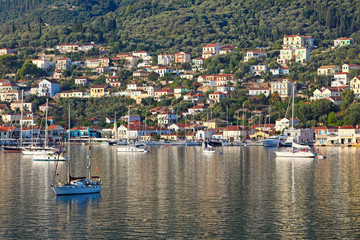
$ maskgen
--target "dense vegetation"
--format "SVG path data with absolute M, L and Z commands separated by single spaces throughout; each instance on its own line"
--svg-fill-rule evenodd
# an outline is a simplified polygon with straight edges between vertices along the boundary
M 203 43 L 218 42 L 225 44 L 232 44 L 241 48 L 251 48 L 255 46 L 267 46 L 271 43 L 276 43 L 279 48 L 283 34 L 305 34 L 313 36 L 318 47 L 330 45 L 332 39 L 343 36 L 353 37 L 356 41 L 360 41 L 360 7 L 358 1 L 346 0 L 341 1 L 303 0 L 290 1 L 276 0 L 243 0 L 239 1 L 231 0 L 190 0 L 156 1 L 148 0 L 132 1 L 124 0 L 69 0 L 65 1 L 53 0 L 16 0 L 10 1 L 0 0 L 0 22 L 4 23 L 0 42 L 0 46 L 7 47 L 51 47 L 60 43 L 97 41 L 110 44 L 113 51 L 147 50 L 152 52 L 181 50 L 190 51 L 195 55 L 200 55 Z

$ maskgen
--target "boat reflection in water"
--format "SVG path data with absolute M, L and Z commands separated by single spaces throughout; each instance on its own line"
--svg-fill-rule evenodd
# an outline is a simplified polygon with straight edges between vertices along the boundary
M 93 193 L 95 194 L 91 194 L 71 195 L 60 195 L 56 196 L 56 202 L 60 204 L 83 205 L 83 206 L 94 203 L 98 203 L 100 202 L 102 197 L 101 194 L 102 193 Z

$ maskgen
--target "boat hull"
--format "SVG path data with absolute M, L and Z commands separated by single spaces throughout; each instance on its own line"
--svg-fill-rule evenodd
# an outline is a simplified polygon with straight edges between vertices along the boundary
M 273 139 L 269 140 L 263 140 L 262 143 L 264 147 L 277 147 L 279 144 L 280 140 L 278 139 Z
M 34 161 L 64 161 L 68 160 L 68 158 L 61 156 L 60 157 L 57 155 L 34 155 L 33 158 Z
M 310 152 L 295 152 L 279 151 L 275 151 L 276 157 L 285 158 L 315 158 L 315 157 L 314 153 Z
M 117 152 L 125 152 L 140 153 L 147 153 L 148 151 L 146 149 L 134 147 L 119 147 L 118 149 L 117 147 Z
M 22 150 L 23 155 L 43 155 L 54 154 L 55 152 L 55 150 Z
M 73 195 L 86 194 L 99 193 L 102 189 L 102 185 L 93 185 L 89 186 L 61 186 L 53 188 L 55 192 L 56 195 Z
M 19 147 L 7 147 L 3 146 L 4 151 L 8 153 L 19 153 L 21 152 L 21 148 Z

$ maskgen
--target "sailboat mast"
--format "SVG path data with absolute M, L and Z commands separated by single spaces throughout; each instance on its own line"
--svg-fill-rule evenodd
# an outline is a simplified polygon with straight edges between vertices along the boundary
M 115 137 L 114 135 L 116 141 L 118 139 L 117 128 L 117 121 L 116 116 L 116 112 L 115 110 L 114 123 L 114 131 L 115 135 L 114 133 Z
M 89 149 L 88 154 L 88 165 L 87 169 L 88 173 L 88 179 L 91 180 L 91 151 L 90 136 L 89 138 L 89 144 L 88 151 Z
M 20 146 L 22 146 L 23 139 L 22 135 L 23 125 L 23 91 L 22 89 L 22 94 L 21 109 L 21 114 L 20 129 Z
M 45 149 L 47 148 L 48 134 L 48 98 L 46 101 L 46 111 L 45 124 L 46 128 L 45 126 Z
M 226 134 L 226 138 L 228 141 L 228 106 L 226 106 L 226 116 L 227 126 L 226 131 L 227 129 Z
M 292 96 L 293 94 L 292 99 L 292 130 L 294 130 L 294 100 L 295 90 L 295 86 L 293 86 L 293 92 Z
M 127 134 L 127 142 L 129 142 L 129 136 L 130 122 L 130 107 L 128 107 L 128 119 Z
M 68 137 L 68 154 L 69 160 L 71 159 L 70 154 L 70 132 L 71 134 L 70 129 L 71 129 L 70 125 L 71 121 L 70 114 L 70 103 L 68 106 L 68 128 L 69 132 Z M 68 161 L 67 176 L 67 183 L 69 183 L 71 179 L 70 178 L 70 161 Z
M 245 128 L 245 118 L 244 113 L 245 115 L 244 106 L 244 101 L 242 105 L 243 109 L 243 114 L 242 118 L 243 118 L 242 124 L 243 126 L 242 131 L 243 129 L 242 134 L 242 140 L 244 137 L 244 135 L 243 135 L 245 131 L 244 132 Z

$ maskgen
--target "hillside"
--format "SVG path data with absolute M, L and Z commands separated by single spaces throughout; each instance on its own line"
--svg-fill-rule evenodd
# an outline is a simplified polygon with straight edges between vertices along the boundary
M 16 0 L 10 1 L 0 0 L 0 21 L 3 25 L 0 47 L 50 47 L 59 43 L 99 41 L 113 46 L 113 51 L 147 50 L 152 52 L 181 50 L 190 51 L 194 54 L 200 54 L 203 43 L 220 42 L 224 44 L 232 44 L 242 48 L 248 48 L 256 46 L 267 46 L 272 43 L 281 44 L 281 39 L 284 34 L 305 34 L 313 36 L 318 46 L 327 45 L 332 39 L 343 36 L 352 36 L 356 41 L 360 41 L 360 1 L 345 0 L 341 1 L 303 0 L 294 0 L 290 1 L 280 0 L 228 0 L 214 1 L 194 0 L 190 1 L 184 0 L 157 1 L 143 0 L 138 1 L 112 0 L 92 0 L 88 1 L 80 0 Z

